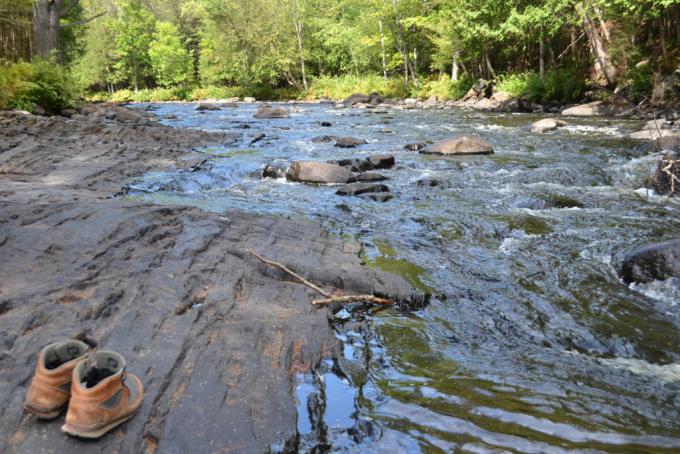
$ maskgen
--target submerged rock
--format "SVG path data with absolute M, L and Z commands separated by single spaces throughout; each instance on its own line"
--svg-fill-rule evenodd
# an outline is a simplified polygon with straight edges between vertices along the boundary
M 436 143 L 428 146 L 419 152 L 425 154 L 454 155 L 481 154 L 494 154 L 493 146 L 487 141 L 481 137 L 475 134 L 462 134 Z
M 427 147 L 427 143 L 412 143 L 405 145 L 403 148 L 409 151 L 419 151 L 424 148 Z
M 335 146 L 342 148 L 353 148 L 368 143 L 366 140 L 347 136 L 349 137 L 335 137 Z
M 624 259 L 622 264 L 620 273 L 623 280 L 627 283 L 635 282 L 642 283 L 647 283 L 656 280 L 664 280 L 673 277 L 680 277 L 680 238 L 673 240 L 644 246 L 630 252 Z
M 353 183 L 344 186 L 339 189 L 336 193 L 337 195 L 346 196 L 357 196 L 362 194 L 371 193 L 376 193 L 389 192 L 389 188 L 385 184 L 363 183 Z
M 364 182 L 383 181 L 388 179 L 387 177 L 381 174 L 373 172 L 364 172 L 356 176 L 356 180 L 360 182 Z
M 313 161 L 296 161 L 290 167 L 286 175 L 289 181 L 320 184 L 337 183 L 347 183 L 353 180 L 354 176 L 352 172 L 346 168 L 336 164 Z
M 290 116 L 288 111 L 284 108 L 267 106 L 259 107 L 254 115 L 254 118 L 263 119 L 272 119 L 287 118 Z
M 395 161 L 394 155 L 390 154 L 369 155 L 367 158 L 356 158 L 339 160 L 329 161 L 329 163 L 338 165 L 349 168 L 354 172 L 364 172 L 377 169 L 386 169 L 391 167 L 394 165 Z
M 674 135 L 665 136 L 657 138 L 654 142 L 654 149 L 658 151 L 670 151 L 676 154 L 676 155 L 680 153 L 680 134 Z
M 328 135 L 324 135 L 320 136 L 312 137 L 311 142 L 316 143 L 328 143 L 333 142 L 337 139 L 336 138 L 335 136 Z
M 272 178 L 276 179 L 281 178 L 286 178 L 286 170 L 282 167 L 271 165 L 266 165 L 262 172 L 262 178 Z
M 374 201 L 383 203 L 388 201 L 394 198 L 394 195 L 393 195 L 389 193 L 366 193 L 358 196 L 359 197 L 365 199 L 373 200 Z
M 200 111 L 217 111 L 221 110 L 221 107 L 217 105 L 209 103 L 201 103 L 193 110 Z
M 553 118 L 546 118 L 535 122 L 531 126 L 531 131 L 535 133 L 543 133 L 552 131 L 556 130 L 561 127 L 567 126 L 569 124 L 565 121 Z

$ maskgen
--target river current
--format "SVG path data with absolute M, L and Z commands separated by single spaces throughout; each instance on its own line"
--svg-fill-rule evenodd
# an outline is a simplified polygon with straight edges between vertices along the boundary
M 619 279 L 616 269 L 623 253 L 638 245 L 680 236 L 680 202 L 642 189 L 659 157 L 626 136 L 642 126 L 642 122 L 599 119 L 569 119 L 570 125 L 548 134 L 532 134 L 527 127 L 541 116 L 468 112 L 457 110 L 335 109 L 332 104 L 286 104 L 292 115 L 286 119 L 254 120 L 254 103 L 218 111 L 196 112 L 193 104 L 150 105 L 168 126 L 240 133 L 238 145 L 203 150 L 210 163 L 199 171 L 150 173 L 132 185 L 134 197 L 161 203 L 186 204 L 217 212 L 234 209 L 314 218 L 336 235 L 356 238 L 363 243 L 366 263 L 401 275 L 432 297 L 429 305 L 411 314 L 389 309 L 374 313 L 341 311 L 337 314 L 336 335 L 344 341 L 344 356 L 335 363 L 325 362 L 317 373 L 298 376 L 300 450 L 348 452 L 510 452 L 533 453 L 586 452 L 680 452 L 680 279 L 628 286 Z M 335 195 L 336 187 L 317 187 L 258 177 L 262 166 L 271 163 L 283 166 L 297 159 L 327 160 L 376 154 L 394 153 L 397 166 L 382 172 L 395 198 L 385 203 Z M 495 155 L 448 158 L 422 155 L 402 148 L 409 143 L 439 140 L 463 132 L 478 133 L 494 145 Z M 319 135 L 354 136 L 370 142 L 352 150 L 310 140 Z M 262 132 L 265 137 L 250 144 Z

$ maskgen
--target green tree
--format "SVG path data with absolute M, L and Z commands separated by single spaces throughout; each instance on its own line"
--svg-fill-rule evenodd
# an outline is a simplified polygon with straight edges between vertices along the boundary
M 192 60 L 191 56 L 183 44 L 182 39 L 176 26 L 169 22 L 158 22 L 154 39 L 151 43 L 149 49 L 149 55 L 155 79 L 158 84 L 162 86 L 167 87 L 185 84 L 191 79 L 192 65 Z
M 146 10 L 138 0 L 125 0 L 120 3 L 119 17 L 114 26 L 116 35 L 115 42 L 115 48 L 118 59 L 114 66 L 119 80 L 128 80 L 137 91 L 143 85 L 146 79 L 152 74 L 149 50 L 155 32 L 156 20 L 150 11 Z

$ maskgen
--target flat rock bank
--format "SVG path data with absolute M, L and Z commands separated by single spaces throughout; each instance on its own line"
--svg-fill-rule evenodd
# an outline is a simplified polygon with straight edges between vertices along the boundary
M 372 293 L 410 304 L 420 299 L 403 278 L 360 266 L 359 245 L 332 237 L 314 221 L 233 212 L 214 214 L 187 207 L 152 205 L 115 196 L 128 180 L 148 171 L 175 167 L 191 171 L 191 163 L 200 158 L 195 147 L 231 143 L 233 136 L 167 128 L 144 116 L 117 108 L 66 118 L 0 113 L 0 435 L 0 452 L 60 453 L 65 452 L 253 452 L 296 450 L 297 416 L 294 396 L 295 374 L 312 369 L 322 358 L 336 356 L 340 347 L 329 322 L 330 311 L 309 304 L 318 295 L 277 269 L 268 267 L 246 253 L 249 248 L 288 266 L 311 281 L 350 293 Z M 119 351 L 146 386 L 143 407 L 134 418 L 98 441 L 86 442 L 68 437 L 60 431 L 63 418 L 43 423 L 23 411 L 22 405 L 39 350 L 48 343 L 76 337 L 94 346 Z

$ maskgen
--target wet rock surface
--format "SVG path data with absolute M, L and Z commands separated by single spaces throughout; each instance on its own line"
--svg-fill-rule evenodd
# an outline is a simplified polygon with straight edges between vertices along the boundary
M 621 266 L 621 275 L 624 281 L 628 283 L 634 282 L 641 283 L 646 283 L 658 280 L 663 280 L 675 277 L 680 277 L 680 238 L 673 240 L 644 246 L 629 253 L 624 259 Z
M 494 150 L 490 143 L 478 135 L 474 134 L 462 134 L 430 145 L 419 151 L 422 154 L 451 155 L 482 154 L 493 154 Z
M 347 196 L 357 196 L 362 194 L 371 193 L 380 193 L 389 192 L 389 188 L 385 184 L 365 183 L 353 183 L 341 187 L 341 188 L 336 191 L 336 195 Z
M 557 130 L 558 128 L 563 127 L 568 125 L 568 123 L 562 120 L 551 118 L 547 118 L 534 122 L 531 126 L 531 131 L 537 133 L 543 133 Z
M 364 139 L 352 137 L 335 137 L 335 146 L 341 148 L 352 148 L 369 143 Z
M 182 206 L 164 206 L 109 198 L 128 179 L 154 169 L 175 168 L 192 148 L 234 140 L 233 136 L 147 125 L 145 119 L 134 125 L 89 114 L 78 121 L 0 113 L 0 385 L 0 452 L 201 452 L 260 452 L 296 448 L 297 412 L 292 391 L 294 374 L 314 367 L 321 358 L 335 355 L 339 344 L 330 331 L 327 309 L 318 310 L 310 305 L 315 292 L 245 254 L 250 248 L 285 264 L 315 283 L 349 292 L 382 294 L 403 302 L 412 301 L 412 285 L 390 273 L 362 268 L 358 257 L 359 245 L 333 238 L 314 221 L 228 211 L 220 215 Z M 99 347 L 116 350 L 125 356 L 129 370 L 140 377 L 145 387 L 145 400 L 137 416 L 98 441 L 86 443 L 60 433 L 61 421 L 39 422 L 21 408 L 39 349 L 49 343 L 75 337 Z
M 352 180 L 354 177 L 353 173 L 344 167 L 335 164 L 313 161 L 297 161 L 292 164 L 288 170 L 287 177 L 290 181 L 321 184 L 334 183 L 346 183 Z
M 221 110 L 221 107 L 215 104 L 207 103 L 201 103 L 194 109 L 197 111 L 217 111 Z
M 284 108 L 267 106 L 263 106 L 258 108 L 254 115 L 255 118 L 262 119 L 270 119 L 287 118 L 290 116 L 289 112 Z

